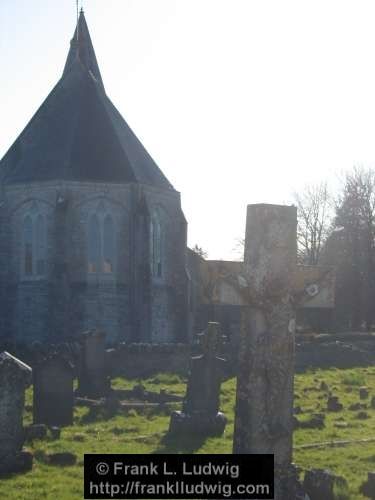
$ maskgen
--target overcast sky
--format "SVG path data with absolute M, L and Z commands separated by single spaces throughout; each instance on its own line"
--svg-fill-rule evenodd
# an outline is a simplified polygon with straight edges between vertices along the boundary
M 293 191 L 301 190 L 305 184 L 327 179 L 335 186 L 338 174 L 356 165 L 375 166 L 375 1 L 294 0 L 85 0 L 83 6 L 107 93 L 176 189 L 181 192 L 183 209 L 189 224 L 189 245 L 197 243 L 208 251 L 210 258 L 232 258 L 236 240 L 244 235 L 246 205 L 250 203 L 291 203 Z M 75 25 L 75 0 L 0 0 L 0 158 L 6 152 L 61 75 Z

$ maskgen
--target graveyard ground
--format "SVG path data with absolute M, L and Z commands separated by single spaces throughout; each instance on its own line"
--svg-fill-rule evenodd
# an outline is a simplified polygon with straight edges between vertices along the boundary
M 169 422 L 168 410 L 152 410 L 139 414 L 134 410 L 112 414 L 104 411 L 94 411 L 84 407 L 75 407 L 74 425 L 63 429 L 60 440 L 47 439 L 28 443 L 27 447 L 34 452 L 34 471 L 24 474 L 0 479 L 0 500 L 39 500 L 43 499 L 66 500 L 77 500 L 83 498 L 83 453 L 231 453 L 235 395 L 235 378 L 226 381 L 222 387 L 222 407 L 229 421 L 225 434 L 222 438 L 175 440 L 167 441 L 165 437 Z M 295 406 L 300 406 L 303 412 L 297 416 L 300 421 L 309 421 L 312 414 L 325 413 L 325 426 L 321 429 L 300 428 L 295 431 L 294 442 L 294 461 L 303 468 L 328 468 L 345 477 L 349 484 L 350 495 L 340 499 L 364 500 L 358 492 L 360 484 L 366 479 L 367 472 L 375 469 L 375 409 L 371 408 L 370 401 L 375 392 L 375 367 L 346 370 L 335 369 L 310 371 L 296 376 L 295 395 Z M 158 391 L 163 387 L 169 392 L 184 395 L 185 381 L 175 374 L 160 374 L 141 381 L 149 390 Z M 46 458 L 50 452 L 68 451 L 77 455 L 77 465 L 68 467 L 48 466 Z M 320 388 L 322 380 L 326 383 L 330 391 L 339 397 L 344 406 L 344 410 L 337 413 L 326 413 L 327 391 Z M 351 404 L 360 402 L 359 387 L 364 385 L 369 388 L 370 398 L 364 401 L 368 407 L 365 411 L 367 418 L 358 418 L 360 412 L 347 409 Z M 346 440 L 357 441 L 374 437 L 374 442 L 348 444 L 340 447 L 325 446 L 303 449 L 300 445 Z M 28 390 L 25 412 L 25 424 L 31 423 L 32 392 Z M 136 381 L 117 378 L 111 384 L 116 388 L 131 388 Z

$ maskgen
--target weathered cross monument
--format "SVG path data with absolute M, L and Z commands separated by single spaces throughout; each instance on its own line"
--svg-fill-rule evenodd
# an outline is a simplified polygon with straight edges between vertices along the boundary
M 296 207 L 260 204 L 247 206 L 247 214 L 244 261 L 241 272 L 235 272 L 232 263 L 221 263 L 219 273 L 211 270 L 205 289 L 209 291 L 209 304 L 242 305 L 242 312 L 238 369 L 237 392 L 233 453 L 250 454 L 274 454 L 275 464 L 275 500 L 294 500 L 296 481 L 294 469 L 292 465 L 293 399 L 295 326 L 296 309 L 299 304 L 320 294 L 329 307 L 332 301 L 334 281 L 331 268 L 312 266 L 297 266 L 297 212 Z
M 239 367 L 237 385 L 236 411 L 233 453 L 273 453 L 275 461 L 275 500 L 292 500 L 295 496 L 293 489 L 294 481 L 292 465 L 293 396 L 294 361 L 295 309 L 293 297 L 293 278 L 297 262 L 297 246 L 296 239 L 297 213 L 295 207 L 268 205 L 248 205 L 247 217 L 244 262 L 245 279 L 249 285 L 247 290 L 249 307 L 243 310 L 240 340 Z

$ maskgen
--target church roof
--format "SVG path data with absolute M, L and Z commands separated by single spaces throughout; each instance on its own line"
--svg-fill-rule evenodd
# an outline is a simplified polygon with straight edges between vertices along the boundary
M 173 188 L 106 94 L 83 11 L 81 11 L 62 76 L 28 124 L 0 162 L 0 180 L 6 183 L 21 183 L 52 180 L 68 180 L 124 183 L 136 182 L 167 189 Z

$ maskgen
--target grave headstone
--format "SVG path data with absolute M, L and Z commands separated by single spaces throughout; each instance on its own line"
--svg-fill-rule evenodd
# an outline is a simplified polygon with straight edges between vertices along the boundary
M 363 495 L 373 500 L 375 499 L 375 472 L 368 472 L 368 477 L 366 482 L 362 484 L 360 490 Z
M 28 441 L 45 439 L 47 435 L 47 426 L 44 424 L 34 424 L 27 427 L 26 428 L 26 440 Z
M 25 389 L 31 384 L 32 378 L 32 371 L 30 367 L 7 352 L 2 352 L 0 355 L 0 474 L 20 471 L 25 468 L 25 463 L 30 469 L 32 465 L 32 457 L 29 453 L 27 458 L 26 453 L 22 451 L 25 438 L 25 432 L 23 426 L 23 414 L 25 399 Z
M 364 386 L 363 386 L 359 388 L 359 396 L 361 400 L 368 399 L 369 397 L 369 392 L 368 387 Z
M 327 402 L 327 410 L 333 412 L 338 412 L 343 410 L 343 406 L 340 402 L 338 397 L 336 396 L 329 396 Z
M 44 424 L 57 427 L 72 425 L 73 421 L 73 407 L 74 403 L 73 386 L 73 368 L 69 361 L 57 354 L 52 354 L 36 365 L 33 372 L 33 382 L 34 386 L 33 401 L 33 418 L 34 424 Z
M 306 471 L 303 484 L 305 490 L 311 500 L 335 500 L 337 497 L 334 489 L 338 487 L 343 490 L 347 489 L 347 484 L 344 478 L 333 474 L 328 470 L 315 469 Z
M 224 432 L 226 421 L 224 414 L 219 411 L 220 407 L 220 391 L 226 360 L 218 356 L 220 345 L 219 324 L 211 322 L 208 326 L 207 330 L 201 338 L 201 344 L 202 354 L 191 357 L 189 375 L 186 394 L 183 404 L 182 411 L 173 412 L 171 416 L 169 432 L 173 434 L 179 433 L 190 434 L 220 435 Z
M 79 365 L 78 376 L 78 386 L 77 395 L 92 398 L 98 398 L 107 396 L 110 391 L 110 378 L 108 374 L 108 367 L 105 342 L 105 333 L 98 331 L 89 331 L 81 334 L 81 344 L 82 346 Z

